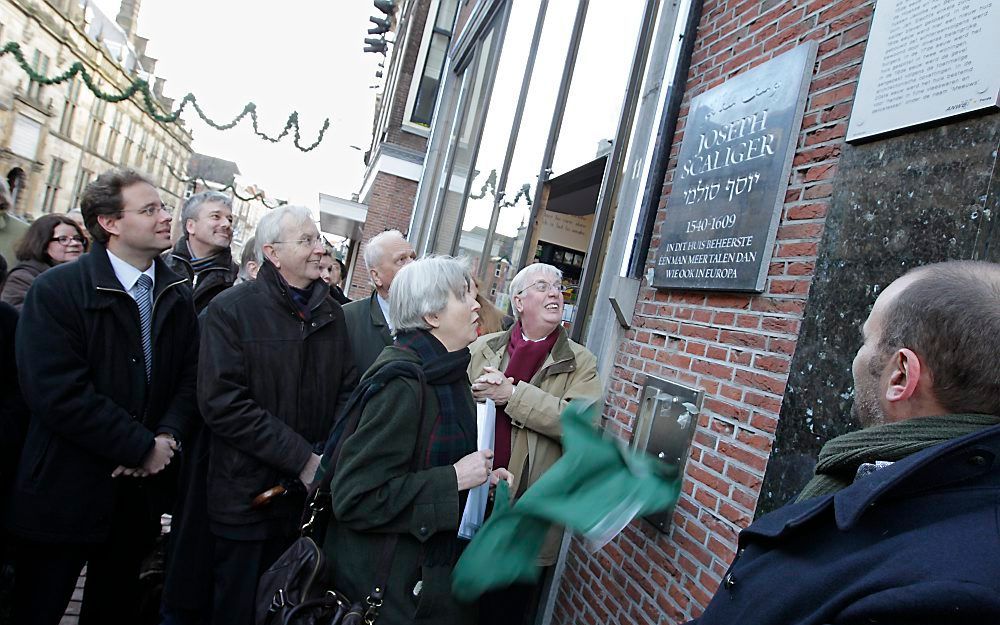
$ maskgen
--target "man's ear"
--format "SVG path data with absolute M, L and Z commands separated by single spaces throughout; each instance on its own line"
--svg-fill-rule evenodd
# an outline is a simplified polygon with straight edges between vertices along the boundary
M 892 355 L 892 370 L 890 374 L 889 383 L 885 393 L 885 399 L 890 402 L 906 401 L 912 398 L 917 391 L 920 383 L 922 368 L 921 362 L 915 353 L 907 348 L 901 348 Z
M 382 288 L 383 282 L 379 275 L 377 271 L 371 268 L 369 271 L 371 281 L 377 287 Z
M 275 268 L 280 268 L 280 261 L 277 257 L 275 247 L 270 244 L 266 244 L 262 247 L 265 259 L 271 261 Z
M 188 235 L 192 235 L 194 231 L 194 226 L 195 220 L 193 219 L 186 220 L 184 225 L 185 231 Z
M 515 295 L 513 299 L 512 298 L 514 308 L 519 314 L 523 313 L 524 306 L 521 298 L 519 295 Z
M 97 215 L 97 223 L 110 235 L 120 236 L 119 217 L 112 215 Z

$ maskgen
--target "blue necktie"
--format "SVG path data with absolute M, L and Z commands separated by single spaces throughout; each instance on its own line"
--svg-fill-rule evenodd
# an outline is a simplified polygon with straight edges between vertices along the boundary
M 151 301 L 152 280 L 147 274 L 141 274 L 138 279 L 135 286 L 136 294 L 136 298 L 139 314 L 147 382 L 151 380 L 152 357 L 151 334 L 152 305 Z

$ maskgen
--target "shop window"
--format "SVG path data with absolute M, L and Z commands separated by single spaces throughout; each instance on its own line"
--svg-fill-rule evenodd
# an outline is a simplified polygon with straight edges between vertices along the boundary
M 426 128 L 430 125 L 445 65 L 453 34 L 452 30 L 458 5 L 458 0 L 440 0 L 436 7 L 432 7 L 434 19 L 429 21 L 416 67 L 422 67 L 418 80 L 411 87 L 408 121 Z
M 65 162 L 58 158 L 53 158 L 50 168 L 49 175 L 47 179 L 43 201 L 41 209 L 43 213 L 49 213 L 53 212 L 53 208 L 61 185 L 62 172 Z

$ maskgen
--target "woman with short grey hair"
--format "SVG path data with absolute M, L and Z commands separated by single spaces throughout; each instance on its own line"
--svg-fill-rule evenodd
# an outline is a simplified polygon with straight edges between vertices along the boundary
M 471 292 L 472 279 L 462 262 L 448 257 L 427 257 L 402 267 L 391 285 L 390 313 L 395 329 L 395 343 L 385 348 L 362 380 L 366 399 L 355 432 L 345 440 L 332 480 L 334 522 L 323 546 L 334 565 L 334 585 L 351 597 L 364 597 L 374 580 L 386 535 L 395 535 L 397 543 L 378 620 L 379 625 L 399 625 L 416 622 L 469 625 L 476 622 L 475 607 L 456 603 L 450 595 L 451 571 L 462 549 L 457 533 L 468 490 L 485 482 L 512 478 L 505 470 L 492 471 L 492 450 L 477 450 L 476 410 L 466 374 L 470 358 L 468 346 L 476 337 L 479 306 Z M 413 370 L 414 364 L 423 373 L 413 378 L 400 371 Z

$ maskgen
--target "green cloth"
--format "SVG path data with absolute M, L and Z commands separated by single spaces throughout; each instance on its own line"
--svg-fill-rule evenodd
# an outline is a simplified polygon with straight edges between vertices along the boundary
M 625 449 L 619 441 L 604 438 L 592 426 L 599 405 L 594 401 L 574 400 L 561 412 L 564 455 L 511 506 L 508 485 L 502 481 L 497 488 L 493 513 L 468 546 L 455 567 L 452 578 L 452 595 L 460 601 L 471 601 L 489 590 L 506 586 L 516 582 L 534 582 L 541 573 L 536 560 L 551 524 L 564 526 L 584 535 L 591 543 L 601 547 L 636 517 L 665 509 L 678 499 L 681 483 L 677 469 L 645 454 Z
M 836 492 L 850 486 L 853 482 L 859 466 L 864 463 L 873 463 L 880 460 L 894 462 L 927 448 L 980 430 L 1000 423 L 1000 417 L 992 415 L 970 414 L 954 414 L 949 415 L 914 418 L 855 431 L 832 439 L 825 444 L 821 450 L 815 470 L 815 475 L 798 496 L 796 502 Z

